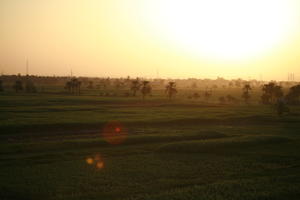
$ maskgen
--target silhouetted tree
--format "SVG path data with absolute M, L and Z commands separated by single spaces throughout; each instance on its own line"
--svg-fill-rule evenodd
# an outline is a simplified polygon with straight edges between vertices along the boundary
M 81 91 L 81 83 L 78 79 L 74 78 L 75 79 L 72 79 L 73 92 L 74 94 L 78 94 L 79 95 Z
M 142 83 L 141 94 L 142 92 L 143 101 L 144 99 L 146 96 L 146 95 L 151 94 L 152 89 L 149 83 L 149 81 L 143 81 Z
M 65 89 L 69 91 L 70 94 L 72 91 L 72 82 L 71 81 L 67 81 L 65 85 Z
M 130 89 L 133 93 L 133 96 L 136 96 L 136 92 L 139 90 L 140 90 L 141 85 L 139 79 L 138 78 L 136 79 L 131 81 L 131 85 Z
M 204 92 L 204 96 L 206 100 L 207 102 L 212 95 L 212 91 L 211 90 L 207 90 Z
M 263 95 L 261 97 L 263 105 L 264 104 L 270 104 L 275 103 L 277 99 L 283 96 L 283 94 L 282 87 L 278 85 L 277 86 L 274 82 L 270 82 L 270 83 L 264 85 L 262 89 L 263 91 Z
M 25 91 L 28 93 L 33 93 L 37 92 L 37 90 L 33 81 L 29 79 L 31 78 L 27 75 L 26 78 L 25 87 Z
M 80 94 L 81 84 L 81 82 L 76 78 L 72 78 L 70 81 L 66 82 L 65 89 L 67 89 L 70 93 L 75 94 Z
M 173 96 L 177 93 L 176 85 L 175 82 L 169 82 L 167 86 L 166 85 L 166 89 L 165 91 L 169 99 L 171 100 Z
M 0 92 L 3 92 L 4 90 L 3 83 L 1 79 L 0 81 Z
M 294 86 L 289 89 L 289 93 L 287 94 L 285 98 L 286 98 L 288 104 L 298 104 L 300 103 L 299 99 L 300 95 L 300 85 L 296 85 Z
M 250 98 L 251 97 L 249 92 L 252 88 L 251 89 L 250 83 L 249 85 L 248 83 L 244 85 L 243 90 L 242 99 L 243 97 L 245 101 L 247 104 Z
M 89 89 L 93 89 L 94 88 L 94 84 L 93 81 L 89 81 L 88 84 L 87 88 Z
M 17 92 L 18 92 L 23 90 L 23 84 L 21 80 L 16 80 L 13 86 L 13 89 Z

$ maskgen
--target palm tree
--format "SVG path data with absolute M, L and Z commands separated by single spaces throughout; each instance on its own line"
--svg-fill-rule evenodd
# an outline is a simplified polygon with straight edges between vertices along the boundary
M 298 85 L 300 84 L 296 85 L 292 87 L 289 89 L 289 93 L 286 96 L 287 103 L 292 104 L 299 104 L 300 102 L 299 103 L 300 91 L 300 85 Z
M 72 91 L 72 82 L 71 81 L 67 81 L 65 85 L 65 89 L 69 91 L 70 94 Z
M 276 103 L 276 102 L 279 98 L 283 97 L 283 94 L 282 87 L 273 82 L 271 82 L 269 83 L 264 85 L 262 89 L 263 91 L 263 95 L 261 97 L 263 105 L 264 104 L 272 104 Z
M 78 94 L 79 96 L 80 92 L 81 82 L 76 78 L 72 78 L 70 81 L 66 82 L 65 89 L 67 89 L 70 93 L 74 94 Z
M 175 82 L 169 82 L 167 86 L 166 87 L 166 92 L 169 99 L 171 100 L 173 96 L 177 93 L 176 86 Z
M 143 81 L 142 83 L 141 94 L 142 92 L 143 101 L 144 99 L 146 96 L 146 95 L 150 94 L 152 89 L 149 83 L 149 81 Z
M 81 83 L 77 78 L 73 78 L 75 79 L 72 79 L 73 93 L 78 93 L 76 94 L 80 95 Z
M 242 99 L 243 97 L 245 101 L 247 104 L 250 98 L 250 94 L 249 91 L 252 90 L 252 89 L 249 83 L 248 83 L 244 85 L 243 90 Z
M 13 86 L 13 89 L 17 92 L 18 92 L 23 90 L 23 84 L 21 80 L 16 80 Z
M 130 89 L 133 93 L 133 96 L 136 96 L 136 92 L 139 90 L 140 90 L 141 85 L 138 78 L 136 80 L 132 80 L 131 82 L 131 86 Z
M 171 100 L 173 96 L 177 93 L 176 86 L 175 82 L 171 82 L 173 81 L 169 82 L 167 86 L 166 87 L 166 92 L 170 100 Z

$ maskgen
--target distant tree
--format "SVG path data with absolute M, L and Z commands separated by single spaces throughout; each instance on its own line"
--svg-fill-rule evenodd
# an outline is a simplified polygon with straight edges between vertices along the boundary
M 93 81 L 89 81 L 88 84 L 87 88 L 89 89 L 93 89 L 94 87 L 94 82 Z
M 105 79 L 104 82 L 104 87 L 105 89 L 111 85 L 111 79 L 109 77 Z
M 1 79 L 0 81 L 0 92 L 3 92 L 4 90 L 3 83 Z
M 72 82 L 71 81 L 67 81 L 65 85 L 65 89 L 68 90 L 69 93 L 72 93 Z
M 272 104 L 276 103 L 276 102 L 279 98 L 283 97 L 283 93 L 282 88 L 281 86 L 277 85 L 273 82 L 271 82 L 267 84 L 264 84 L 262 89 L 263 93 L 263 95 L 261 97 L 262 103 L 265 104 Z
M 75 94 L 76 94 L 80 95 L 81 91 L 81 81 L 77 80 L 79 79 L 74 78 L 73 80 L 72 78 L 73 92 Z
M 209 99 L 212 95 L 212 90 L 207 90 L 204 92 L 204 96 L 207 102 Z
M 300 96 L 300 84 L 297 84 L 299 85 L 292 86 L 289 90 L 288 94 L 285 97 L 286 100 L 288 104 L 300 104 L 299 98 Z
M 173 96 L 177 93 L 176 85 L 175 82 L 169 82 L 166 87 L 166 90 L 165 91 L 169 99 L 171 100 Z
M 139 79 L 138 78 L 136 79 L 131 81 L 131 83 L 130 90 L 133 92 L 133 96 L 136 96 L 136 92 L 140 90 L 141 86 Z
M 249 103 L 249 100 L 251 96 L 250 97 L 250 92 L 248 91 L 252 90 L 252 89 L 249 83 L 246 83 L 243 88 L 242 98 L 244 99 L 246 103 Z
M 66 88 L 70 93 L 74 94 L 78 94 L 79 95 L 81 91 L 81 82 L 76 78 L 72 78 L 71 80 L 66 82 L 65 86 L 65 90 Z
M 118 90 L 123 86 L 123 84 L 121 80 L 117 79 L 116 79 L 114 83 L 115 88 Z
M 37 92 L 37 90 L 34 84 L 31 80 L 27 80 L 25 83 L 25 91 L 28 93 L 33 93 Z
M 19 92 L 23 90 L 23 84 L 21 80 L 16 80 L 13 86 L 13 89 L 17 92 Z
M 152 89 L 149 83 L 149 81 L 143 81 L 142 83 L 141 90 L 143 101 L 147 95 L 151 94 Z

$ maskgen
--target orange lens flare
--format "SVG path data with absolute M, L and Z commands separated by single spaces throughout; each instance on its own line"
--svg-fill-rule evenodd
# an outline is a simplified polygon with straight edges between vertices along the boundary
M 113 122 L 108 122 L 104 127 L 102 131 L 102 136 L 105 140 L 107 143 L 115 145 L 123 143 L 126 140 L 127 136 L 127 130 L 121 123 L 116 121 L 111 121 Z
M 87 164 L 92 165 L 94 162 L 95 161 L 91 158 L 87 158 L 86 161 Z
M 104 164 L 101 160 L 101 162 L 97 162 L 96 167 L 99 169 L 103 169 L 104 168 Z
M 101 155 L 99 154 L 94 155 L 96 156 L 91 156 L 86 158 L 86 162 L 88 165 L 92 165 L 96 167 L 98 169 L 103 169 L 104 167 L 104 161 Z

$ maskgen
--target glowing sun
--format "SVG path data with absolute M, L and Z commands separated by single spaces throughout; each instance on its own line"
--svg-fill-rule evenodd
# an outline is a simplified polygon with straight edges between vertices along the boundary
M 292 0 L 195 0 L 154 0 L 145 2 L 144 16 L 147 22 L 155 32 L 169 42 L 186 51 L 199 54 L 208 57 L 227 59 L 241 59 L 262 54 L 285 40 L 296 26 L 294 5 Z

